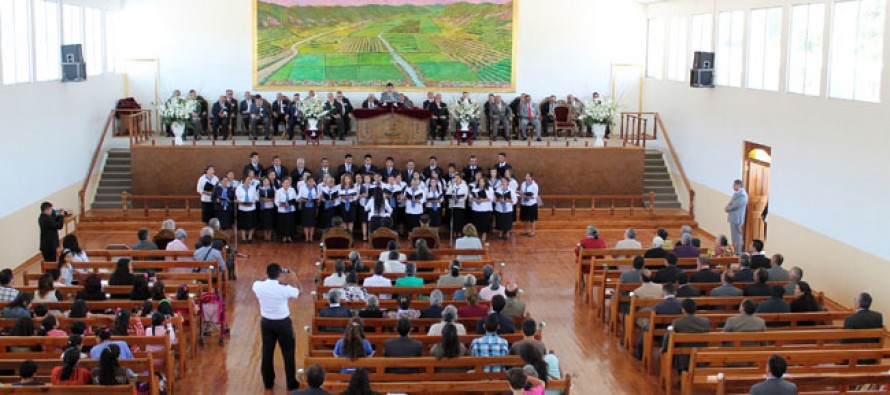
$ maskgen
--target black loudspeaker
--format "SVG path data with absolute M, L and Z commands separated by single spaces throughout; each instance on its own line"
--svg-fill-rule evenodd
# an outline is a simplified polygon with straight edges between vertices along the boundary
M 61 58 L 62 63 L 83 63 L 82 44 L 72 44 L 70 45 L 61 45 Z
M 690 77 L 690 86 L 697 88 L 714 88 L 713 75 L 713 69 L 692 69 Z
M 78 82 L 87 80 L 86 68 L 85 63 L 81 62 L 77 63 L 62 63 L 62 82 Z
M 707 52 L 695 51 L 694 54 L 693 69 L 714 69 L 714 52 Z

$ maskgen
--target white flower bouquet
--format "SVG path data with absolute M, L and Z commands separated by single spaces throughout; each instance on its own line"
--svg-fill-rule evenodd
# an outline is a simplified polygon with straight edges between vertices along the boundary
M 158 113 L 165 124 L 168 124 L 176 122 L 185 122 L 189 120 L 193 111 L 197 111 L 199 104 L 196 100 L 186 100 L 175 95 L 163 103 L 157 108 Z
M 481 108 L 476 104 L 469 101 L 454 100 L 449 105 L 449 112 L 452 118 L 460 122 L 469 122 L 473 120 L 479 119 L 481 112 Z
M 578 118 L 584 121 L 587 125 L 600 124 L 613 125 L 615 117 L 619 114 L 620 108 L 617 102 L 610 98 L 598 101 L 589 101 L 585 102 L 584 108 L 581 114 Z
M 324 110 L 324 103 L 320 100 L 316 98 L 307 98 L 301 102 L 300 106 L 300 110 L 304 116 L 308 119 L 320 119 L 326 115 L 327 115 L 328 111 Z

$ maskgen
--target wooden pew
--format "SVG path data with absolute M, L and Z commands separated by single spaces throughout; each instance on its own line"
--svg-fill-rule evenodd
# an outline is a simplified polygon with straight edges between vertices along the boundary
M 407 388 L 411 389 L 410 393 L 434 394 L 460 394 L 469 393 L 483 395 L 502 395 L 509 387 L 507 380 L 486 380 L 482 381 L 411 381 L 371 383 L 371 390 L 381 393 L 403 393 Z M 563 391 L 565 395 L 571 395 L 572 375 L 565 375 L 562 380 L 548 380 L 547 389 Z M 348 382 L 326 382 L 323 388 L 334 393 L 338 393 L 348 388 Z M 416 380 L 422 380 L 419 376 Z
M 151 354 L 147 354 L 145 358 L 123 359 L 118 359 L 121 367 L 131 370 L 137 374 L 137 381 L 149 382 L 149 393 L 152 395 L 159 395 L 159 381 L 155 374 L 155 368 L 152 362 Z M 49 383 L 52 369 L 57 366 L 64 366 L 62 361 L 55 352 L 52 358 L 40 359 L 32 359 L 37 365 L 38 369 L 35 375 L 34 380 Z M 22 360 L 16 359 L 0 359 L 0 370 L 12 370 L 17 371 Z M 89 370 L 98 367 L 98 360 L 92 359 L 81 359 L 77 366 Z M 16 375 L 11 376 L 0 376 L 0 382 L 5 383 L 11 383 L 21 379 Z M 77 386 L 80 387 L 89 387 L 101 389 L 112 387 L 123 387 L 125 386 L 96 386 Z M 55 390 L 47 393 L 68 393 L 60 390 Z M 63 386 L 53 387 L 54 388 L 64 389 L 72 387 Z M 103 391 L 96 392 L 101 394 L 108 393 Z M 142 372 L 147 372 L 147 375 L 141 375 Z M 126 387 L 135 387 L 132 384 Z M 113 392 L 117 394 L 124 392 Z M 43 391 L 36 391 L 42 393 Z
M 768 330 L 803 330 L 826 329 L 842 329 L 842 325 L 834 324 L 834 322 L 841 321 L 852 313 L 849 311 L 827 311 L 823 312 L 754 314 L 769 323 L 779 322 L 788 324 L 788 326 L 776 327 L 769 327 Z M 643 339 L 643 367 L 651 373 L 655 373 L 652 361 L 652 353 L 655 349 L 655 339 L 663 337 L 667 332 L 668 326 L 676 319 L 683 317 L 682 315 L 656 315 L 654 311 L 648 311 L 649 323 L 649 330 L 642 333 Z M 735 313 L 715 313 L 707 311 L 701 311 L 695 315 L 707 318 L 710 322 L 712 332 L 720 331 L 728 318 L 738 315 Z M 800 324 L 811 322 L 819 324 L 811 326 Z
M 593 266 L 597 265 L 592 261 L 598 256 L 611 258 L 622 257 L 629 259 L 637 255 L 644 255 L 648 248 L 638 249 L 619 249 L 615 248 L 599 249 L 591 249 L 585 248 L 579 244 L 576 244 L 579 250 L 575 259 L 576 263 L 576 276 L 575 289 L 577 294 L 589 284 L 594 284 L 587 281 L 587 277 L 593 270 Z M 700 248 L 700 254 L 709 254 L 709 248 Z M 664 260 L 661 258 L 654 258 L 660 260 Z
M 135 384 L 128 385 L 100 386 L 95 385 L 73 386 L 55 386 L 49 385 L 38 387 L 28 387 L 0 386 L 0 393 L 31 394 L 65 395 L 72 394 L 97 395 L 124 395 L 128 394 L 137 395 Z
M 175 295 L 176 289 L 181 285 L 186 285 L 190 292 L 200 296 L 202 293 L 211 291 L 211 285 L 202 283 L 195 283 L 185 280 L 178 282 L 174 279 L 169 283 L 165 282 L 165 293 L 172 300 Z M 111 295 L 110 300 L 122 300 L 122 297 L 115 297 L 115 295 L 129 295 L 132 290 L 132 286 L 120 286 L 104 285 L 103 289 L 107 295 Z M 65 301 L 73 301 L 75 296 L 78 292 L 83 290 L 83 286 L 76 285 L 70 286 L 55 286 L 55 289 L 61 293 Z M 15 288 L 21 292 L 28 292 L 35 294 L 38 289 L 37 285 L 15 286 Z
M 843 350 L 851 348 L 850 344 L 844 341 L 854 339 L 877 339 L 876 343 L 859 343 L 852 347 L 863 349 L 870 348 L 882 348 L 886 331 L 881 329 L 853 330 L 813 330 L 750 332 L 742 332 L 680 333 L 670 332 L 665 341 L 667 342 L 666 351 L 661 357 L 661 366 L 659 378 L 659 384 L 666 390 L 667 395 L 671 395 L 673 387 L 673 376 L 674 372 L 673 357 L 679 355 L 691 355 L 693 350 L 723 352 L 746 351 L 772 351 L 777 352 L 785 348 L 792 348 L 796 350 L 803 350 L 807 345 L 822 350 Z M 688 344 L 705 344 L 705 346 L 692 347 Z M 760 344 L 770 344 L 765 346 Z
M 442 260 L 438 259 L 431 261 L 423 261 L 409 260 L 405 262 L 414 262 L 418 269 L 433 269 L 433 271 L 448 272 L 452 260 Z M 471 260 L 461 262 L 462 271 L 481 271 L 483 266 L 490 265 L 496 268 L 500 265 L 492 260 Z M 329 274 L 333 273 L 333 268 L 336 260 L 317 261 L 316 264 L 322 274 Z M 373 263 L 377 260 L 364 262 L 362 263 L 366 266 L 372 269 Z M 348 260 L 343 260 L 347 267 L 351 267 Z
M 333 348 L 338 340 L 342 339 L 344 335 L 337 333 L 311 333 L 309 336 L 309 356 L 326 356 L 331 355 Z M 392 339 L 399 335 L 395 333 L 371 333 L 366 335 L 366 338 L 371 344 L 375 351 L 375 355 L 382 355 L 384 345 L 387 340 Z M 420 341 L 424 346 L 424 355 L 429 355 L 430 348 L 441 340 L 441 336 L 428 336 L 424 335 L 411 336 L 411 338 Z M 468 334 L 464 336 L 460 336 L 460 340 L 469 350 L 472 340 L 483 336 L 468 328 Z M 520 332 L 498 335 L 508 341 L 510 345 L 522 339 L 522 333 Z M 534 337 L 539 340 L 542 338 L 542 335 L 539 330 Z
M 218 261 L 189 261 L 185 260 L 167 261 L 147 261 L 138 260 L 130 262 L 134 271 L 139 271 L 152 270 L 158 273 L 169 273 L 176 269 L 203 269 L 213 273 L 214 284 L 221 284 L 224 289 L 228 287 L 228 276 L 224 275 L 222 271 L 215 270 L 218 265 Z M 117 263 L 113 261 L 91 261 L 89 262 L 80 262 L 72 263 L 74 270 L 83 269 L 99 274 L 113 271 L 116 267 Z M 37 280 L 42 273 L 38 273 L 35 279 L 34 274 L 25 272 L 23 278 L 26 285 L 33 280 Z M 42 262 L 41 267 L 44 273 L 48 270 L 57 268 L 57 263 L 51 262 Z
M 175 365 L 169 337 L 165 336 L 113 336 L 112 339 L 126 342 L 132 348 L 137 345 L 143 352 L 150 346 L 162 346 L 161 350 L 152 353 L 153 359 L 160 359 L 164 361 L 164 372 L 168 378 L 168 388 L 172 395 L 174 387 L 174 373 Z M 43 347 L 51 350 L 64 348 L 68 341 L 68 337 L 47 337 L 35 336 L 19 337 L 5 336 L 0 338 L 0 359 L 16 359 L 20 361 L 24 359 L 33 358 L 29 353 L 10 352 L 8 347 Z M 88 336 L 83 338 L 83 345 L 88 346 L 94 346 L 99 342 L 95 336 Z
M 183 325 L 183 317 L 179 316 L 175 316 L 165 321 L 165 325 L 169 323 L 173 326 L 178 342 L 173 346 L 179 353 L 179 363 L 180 371 L 184 373 L 187 368 L 185 361 L 188 355 L 186 350 L 187 334 L 184 330 Z M 80 321 L 92 328 L 97 328 L 101 326 L 105 326 L 110 327 L 114 321 L 114 316 L 97 316 L 79 319 L 68 318 L 61 316 L 57 316 L 58 329 L 68 332 L 73 322 Z M 131 324 L 135 323 L 137 319 L 142 322 L 143 327 L 148 328 L 151 324 L 151 317 L 131 317 Z M 16 323 L 17 319 L 6 319 L 0 318 L 0 328 L 10 328 Z M 42 322 L 42 318 L 33 318 L 34 326 L 39 327 Z
M 160 257 L 169 258 L 173 260 L 178 260 L 182 258 L 186 258 L 190 261 L 193 257 L 194 251 L 173 251 L 159 250 L 155 251 L 147 250 L 119 250 L 97 249 L 93 249 L 91 250 L 85 250 L 86 254 L 92 259 L 103 258 L 103 260 L 112 260 L 119 257 L 129 257 L 133 259 L 152 257 Z M 224 257 L 226 252 L 222 251 Z
M 380 254 L 387 250 L 381 249 L 344 249 L 342 250 L 329 250 L 325 251 L 322 260 L 331 260 L 339 258 L 347 259 L 351 251 L 357 251 L 363 259 L 370 259 L 377 260 Z M 443 248 L 431 249 L 432 254 L 437 257 L 448 256 L 456 256 L 460 255 L 467 256 L 481 256 L 485 257 L 488 253 L 488 247 L 480 249 L 465 249 Z M 414 248 L 399 250 L 403 253 L 410 253 Z
M 453 295 L 455 291 L 463 288 L 460 286 L 446 286 L 427 285 L 419 287 L 401 287 L 397 286 L 387 287 L 362 287 L 370 294 L 378 295 L 381 294 L 405 294 L 429 296 L 432 291 L 439 290 L 443 293 L 443 296 L 447 297 Z M 325 299 L 324 295 L 333 289 L 339 289 L 343 287 L 331 286 L 327 286 L 319 285 L 315 294 L 317 299 Z
M 379 302 L 379 306 L 381 310 L 394 310 L 398 309 L 397 301 L 394 299 L 381 299 Z M 362 301 L 341 301 L 341 305 L 352 310 L 358 310 L 366 308 L 366 302 Z M 429 300 L 411 300 L 411 307 L 413 309 L 421 310 L 424 308 L 429 307 Z M 319 311 L 324 308 L 328 307 L 328 300 L 315 299 L 314 313 L 317 317 Z M 444 299 L 442 305 L 443 306 L 453 305 L 458 308 L 468 303 L 464 300 Z M 478 303 L 487 306 L 489 303 Z
M 446 274 L 439 272 L 420 272 L 416 273 L 415 277 L 420 278 L 424 281 L 425 284 L 435 284 L 441 275 Z M 404 273 L 384 273 L 382 276 L 394 281 L 399 278 L 404 277 Z M 365 278 L 373 276 L 373 272 L 358 272 L 357 274 L 358 282 L 360 285 Z M 333 273 L 329 273 L 326 275 L 319 276 L 319 282 L 322 282 L 324 278 Z M 481 272 L 476 272 L 475 274 L 477 278 L 481 277 Z M 466 272 L 462 271 L 462 274 L 467 274 Z
M 890 357 L 890 349 L 854 349 L 852 344 L 850 349 L 842 350 L 791 350 L 767 351 L 705 352 L 693 351 L 690 360 L 689 371 L 683 373 L 681 381 L 681 394 L 692 394 L 697 390 L 705 390 L 711 393 L 716 391 L 717 382 L 711 378 L 721 373 L 725 378 L 746 377 L 762 377 L 770 356 L 776 354 L 782 356 L 788 362 L 787 375 L 791 376 L 800 375 L 852 373 L 887 373 L 890 369 L 890 364 L 861 365 L 856 362 L 862 360 L 881 360 Z M 698 367 L 700 363 L 705 365 Z
M 890 384 L 890 373 L 864 373 L 855 372 L 851 373 L 819 374 L 804 374 L 786 375 L 786 379 L 793 382 L 797 385 L 799 395 L 849 394 L 862 395 L 884 395 L 888 392 L 881 390 L 859 390 L 858 387 L 864 384 L 885 385 Z M 738 377 L 719 375 L 712 380 L 716 380 L 716 395 L 737 394 L 748 394 L 751 386 L 762 381 L 763 377 L 742 376 Z
M 167 283 L 174 284 L 214 284 L 213 279 L 218 273 L 208 271 L 199 273 L 185 272 L 159 272 L 155 273 L 155 278 L 165 283 L 166 288 Z M 29 286 L 30 282 L 38 280 L 42 273 L 26 273 L 23 275 L 25 286 Z M 111 273 L 104 272 L 102 273 L 97 273 L 101 279 L 107 282 Z M 217 285 L 222 283 L 216 282 Z M 132 289 L 131 286 L 126 288 Z M 125 293 L 129 294 L 129 290 Z
M 171 299 L 172 306 L 174 310 L 183 310 L 188 311 L 188 315 L 183 317 L 183 326 L 188 325 L 188 331 L 184 331 L 186 336 L 177 335 L 180 339 L 187 338 L 189 355 L 194 352 L 198 337 L 198 331 L 200 327 L 200 321 L 195 304 L 192 300 L 179 300 Z M 86 302 L 90 310 L 113 310 L 120 308 L 132 309 L 135 307 L 141 307 L 142 301 L 116 300 L 108 300 L 106 301 L 88 301 Z M 42 304 L 47 306 L 49 310 L 53 310 L 66 311 L 70 309 L 71 302 L 47 302 Z M 0 302 L 0 311 L 9 304 L 6 302 Z M 152 301 L 153 309 L 157 309 L 159 301 Z
M 397 319 L 391 318 L 366 318 L 362 320 L 366 332 L 375 333 L 395 332 L 395 328 L 397 323 Z M 345 327 L 350 320 L 347 318 L 336 318 L 320 317 L 314 316 L 311 321 L 310 330 L 313 332 L 323 332 L 321 328 L 330 327 Z M 412 328 L 412 333 L 426 334 L 432 325 L 442 322 L 442 320 L 437 318 L 420 318 L 411 320 Z M 458 318 L 456 322 L 464 325 L 468 333 L 475 332 L 477 323 L 481 318 Z M 531 316 L 528 313 L 524 316 L 513 317 L 513 322 L 518 332 L 521 332 L 521 324 L 527 318 Z

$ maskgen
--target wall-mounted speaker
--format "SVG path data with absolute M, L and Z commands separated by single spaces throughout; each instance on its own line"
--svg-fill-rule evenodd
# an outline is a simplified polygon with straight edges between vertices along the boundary
M 708 52 L 696 51 L 695 53 L 694 51 L 693 69 L 714 69 L 714 52 Z
M 692 69 L 690 77 L 690 86 L 696 88 L 714 88 L 713 75 L 713 69 Z
M 62 82 L 79 82 L 87 80 L 86 67 L 84 62 L 80 62 L 78 63 L 62 63 Z
M 62 63 L 83 63 L 82 44 L 71 44 L 69 45 L 61 45 L 61 55 Z

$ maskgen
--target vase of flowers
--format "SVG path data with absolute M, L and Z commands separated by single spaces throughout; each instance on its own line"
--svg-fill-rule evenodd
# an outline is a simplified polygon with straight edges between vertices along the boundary
M 587 125 L 592 127 L 595 137 L 594 146 L 604 146 L 604 137 L 607 126 L 614 125 L 614 119 L 619 111 L 619 105 L 609 97 L 608 99 L 595 101 L 589 101 L 585 103 L 584 109 L 579 117 Z
M 164 125 L 169 124 L 174 135 L 174 145 L 183 145 L 182 137 L 185 131 L 185 122 L 191 119 L 192 112 L 198 111 L 200 105 L 197 100 L 187 100 L 175 95 L 169 99 L 158 107 L 158 112 Z
M 300 111 L 303 113 L 307 120 L 307 129 L 312 135 L 314 137 L 318 130 L 318 121 L 329 112 L 324 110 L 324 103 L 320 100 L 316 98 L 309 98 L 302 101 L 300 105 Z
M 480 107 L 474 103 L 469 101 L 455 100 L 449 105 L 449 111 L 452 118 L 458 122 L 459 122 L 461 130 L 469 130 L 469 123 L 480 118 L 481 111 Z

